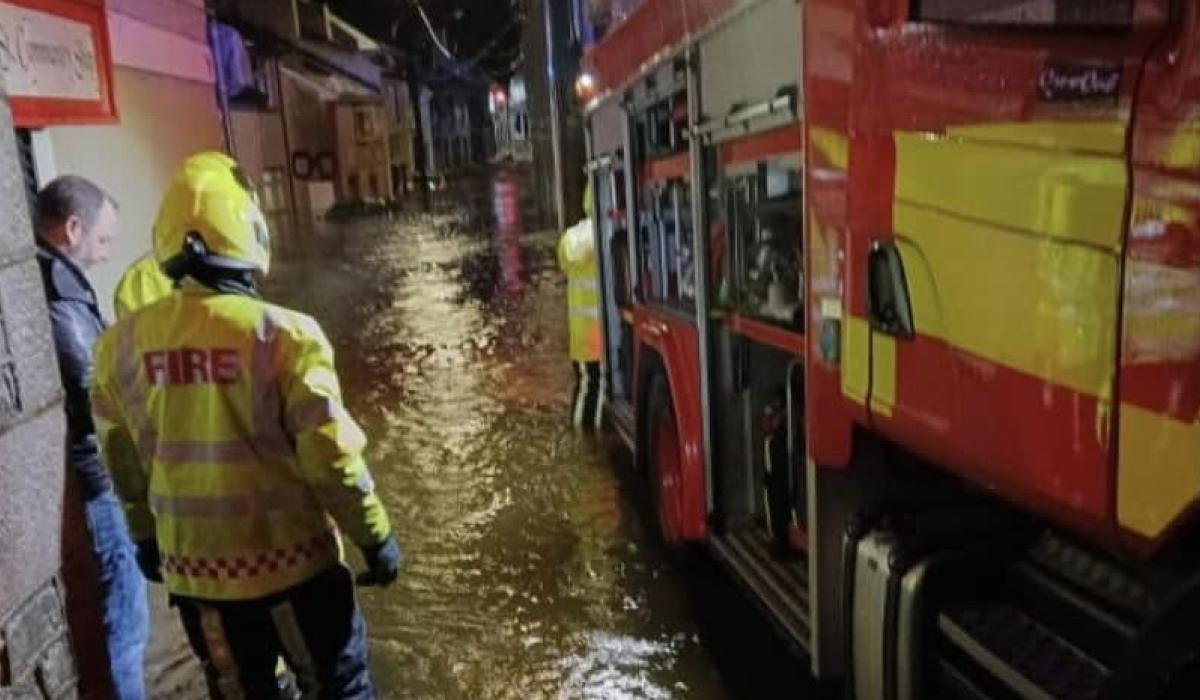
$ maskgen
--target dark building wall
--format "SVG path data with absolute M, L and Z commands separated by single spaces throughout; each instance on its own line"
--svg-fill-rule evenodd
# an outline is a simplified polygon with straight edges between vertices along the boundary
M 569 0 L 527 0 L 526 19 L 523 38 L 525 62 L 522 72 L 526 77 L 529 112 L 529 131 L 533 152 L 534 183 L 537 187 L 538 208 L 544 215 L 544 223 L 553 224 L 555 219 L 554 160 L 551 120 L 551 89 L 557 92 L 560 118 L 565 216 L 568 226 L 582 217 L 583 170 L 585 159 L 581 109 L 574 96 L 574 84 L 577 74 L 581 50 L 578 33 L 572 26 L 573 5 Z M 545 2 L 550 4 L 555 53 L 553 62 L 549 61 L 547 53 Z
M 0 697 L 38 698 L 74 697 L 75 671 L 66 628 L 60 570 L 89 565 L 86 547 L 82 548 L 82 515 L 78 506 L 64 512 L 64 425 L 60 386 L 39 270 L 36 263 L 25 185 L 17 154 L 7 103 L 0 99 L 0 207 L 6 215 L 0 219 Z M 93 669 L 103 660 L 103 646 L 93 647 L 88 659 Z M 81 603 L 78 610 L 98 623 L 94 606 Z M 92 692 L 104 692 L 102 681 Z M 96 585 L 75 587 L 86 591 Z
M 537 211 L 542 225 L 550 224 L 553 220 L 555 203 L 554 192 L 553 146 L 551 138 L 550 109 L 547 74 L 545 25 L 543 0 L 527 0 L 522 40 L 524 61 L 523 72 L 526 78 L 529 133 L 532 152 L 532 175 L 530 184 L 534 189 L 533 193 Z

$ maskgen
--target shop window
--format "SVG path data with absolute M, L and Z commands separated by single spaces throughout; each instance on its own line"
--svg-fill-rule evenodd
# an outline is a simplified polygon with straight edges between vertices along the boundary
M 913 20 L 968 25 L 1025 26 L 1079 28 L 1122 28 L 1131 25 L 1133 12 L 1133 0 L 918 0 L 913 7 L 912 16 Z
M 711 265 L 715 299 L 718 306 L 752 317 L 797 329 L 802 326 L 803 264 L 799 158 L 782 158 L 730 170 L 725 172 L 716 190 L 709 193 Z

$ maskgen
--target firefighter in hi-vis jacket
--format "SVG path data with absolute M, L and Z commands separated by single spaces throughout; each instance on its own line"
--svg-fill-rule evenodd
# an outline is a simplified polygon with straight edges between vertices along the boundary
M 163 581 L 179 611 L 192 647 L 203 662 L 213 698 L 277 698 L 276 659 L 282 656 L 293 670 L 306 698 L 373 698 L 366 660 L 365 624 L 355 602 L 352 575 L 343 562 L 339 528 L 363 551 L 369 568 L 358 583 L 385 585 L 397 578 L 401 555 L 363 456 L 366 438 L 344 407 L 331 346 L 315 320 L 260 300 L 256 278 L 269 272 L 271 240 L 249 184 L 234 161 L 221 153 L 204 153 L 187 159 L 168 185 L 153 231 L 155 258 L 178 287 L 166 297 L 133 312 L 107 331 L 96 344 L 92 398 L 101 448 L 124 506 L 146 578 Z
M 572 425 L 577 428 L 599 429 L 603 420 L 605 387 L 603 386 L 601 326 L 598 281 L 599 276 L 592 222 L 593 209 L 591 184 L 588 184 L 583 197 L 585 218 L 565 231 L 558 244 L 557 255 L 560 269 L 568 278 L 568 312 L 569 352 L 576 378 L 571 411 Z

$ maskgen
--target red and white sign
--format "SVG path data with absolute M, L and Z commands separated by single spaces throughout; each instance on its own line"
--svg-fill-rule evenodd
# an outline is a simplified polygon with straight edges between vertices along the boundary
M 13 113 L 14 122 L 19 126 L 41 126 L 59 124 L 105 123 L 115 121 L 116 115 L 112 91 L 110 54 L 105 11 L 102 2 L 83 0 L 1 0 L 0 5 L 0 73 Z

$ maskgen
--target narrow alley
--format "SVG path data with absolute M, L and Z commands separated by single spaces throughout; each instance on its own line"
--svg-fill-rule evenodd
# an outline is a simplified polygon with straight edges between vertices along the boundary
M 802 676 L 802 661 L 790 657 L 762 617 L 715 565 L 700 558 L 686 572 L 656 545 L 623 482 L 636 477 L 618 448 L 575 433 L 566 424 L 572 374 L 566 359 L 564 284 L 554 264 L 554 232 L 525 232 L 519 221 L 493 226 L 514 214 L 518 198 L 513 181 L 505 175 L 442 198 L 443 213 L 355 223 L 285 240 L 266 297 L 316 316 L 334 342 L 347 403 L 371 440 L 368 456 L 407 558 L 401 579 L 387 590 L 359 589 L 371 640 L 371 664 L 382 698 L 703 698 L 758 697 Z M 203 698 L 203 686 L 182 637 L 155 643 L 148 660 L 154 697 Z M 162 609 L 156 633 L 177 628 L 174 618 Z M 739 662 L 773 657 L 770 665 Z

